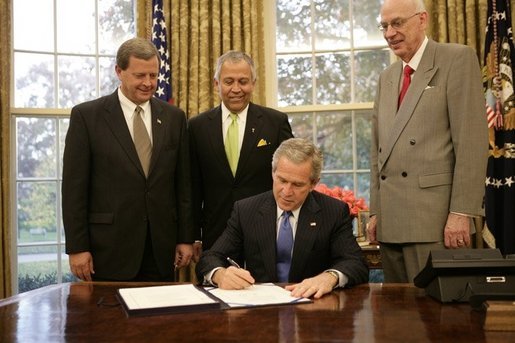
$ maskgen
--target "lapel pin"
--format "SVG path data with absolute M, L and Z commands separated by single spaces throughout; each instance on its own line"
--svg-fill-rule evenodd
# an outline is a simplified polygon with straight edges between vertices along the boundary
M 255 128 L 253 128 L 251 130 L 253 134 L 255 132 Z
M 316 222 L 311 222 L 310 225 L 311 227 L 315 227 L 316 226 Z
M 161 121 L 158 117 L 157 122 L 159 124 L 161 124 Z

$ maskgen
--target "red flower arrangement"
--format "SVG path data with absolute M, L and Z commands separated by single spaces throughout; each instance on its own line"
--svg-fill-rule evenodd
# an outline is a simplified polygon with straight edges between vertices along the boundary
M 330 189 L 326 184 L 320 183 L 314 189 L 319 192 L 332 197 L 346 203 L 349 207 L 350 213 L 352 218 L 356 218 L 358 216 L 358 212 L 364 210 L 368 210 L 368 207 L 365 202 L 364 198 L 356 198 L 353 191 L 336 186 Z

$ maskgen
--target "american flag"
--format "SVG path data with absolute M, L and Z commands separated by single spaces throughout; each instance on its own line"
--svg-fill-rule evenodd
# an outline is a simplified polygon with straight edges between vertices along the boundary
M 152 41 L 159 53 L 161 61 L 161 64 L 158 77 L 157 89 L 155 95 L 156 97 L 168 102 L 172 103 L 171 84 L 171 77 L 170 54 L 167 46 L 166 27 L 164 16 L 162 0 L 153 0 L 152 19 Z
M 485 203 L 486 225 L 483 231 L 483 237 L 489 246 L 499 248 L 503 254 L 515 254 L 515 248 L 515 186 L 515 99 L 513 66 L 515 66 L 515 51 L 511 19 L 510 0 L 488 0 L 488 19 L 486 29 L 483 77 L 485 94 L 487 105 L 487 116 L 489 131 L 489 154 L 486 180 Z M 494 241 L 486 239 L 493 235 Z

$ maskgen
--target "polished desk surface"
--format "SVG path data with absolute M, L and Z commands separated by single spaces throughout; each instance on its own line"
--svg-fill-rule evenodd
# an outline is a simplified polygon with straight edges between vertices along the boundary
M 309 304 L 263 307 L 258 308 L 127 318 L 121 307 L 116 305 L 115 293 L 118 288 L 132 286 L 147 286 L 153 284 L 135 283 L 91 283 L 81 282 L 49 286 L 5 299 L 0 300 L 0 342 L 59 342 L 63 341 L 122 342 L 150 342 L 175 341 L 218 342 L 222 341 L 241 342 L 454 342 L 515 342 L 515 332 L 495 332 L 482 330 L 485 316 L 483 312 L 473 311 L 468 303 L 454 304 L 443 304 L 425 295 L 424 291 L 409 284 L 375 284 L 361 285 L 352 289 L 338 290 Z M 98 305 L 99 299 L 103 299 L 102 304 Z

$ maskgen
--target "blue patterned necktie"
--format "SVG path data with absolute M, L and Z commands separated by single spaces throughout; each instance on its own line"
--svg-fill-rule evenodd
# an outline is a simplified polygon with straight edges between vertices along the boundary
M 279 282 L 289 282 L 289 273 L 291 262 L 291 254 L 293 246 L 293 231 L 290 222 L 289 217 L 293 214 L 289 211 L 285 211 L 282 215 L 283 218 L 280 226 L 277 241 L 277 276 Z

